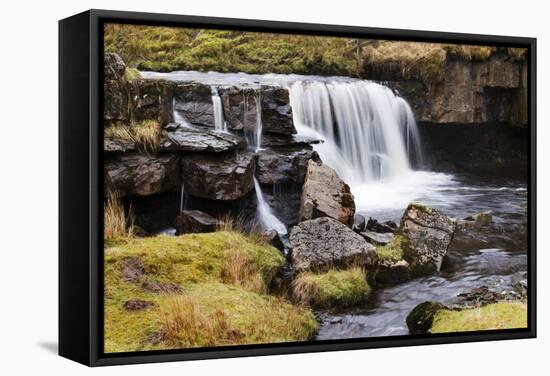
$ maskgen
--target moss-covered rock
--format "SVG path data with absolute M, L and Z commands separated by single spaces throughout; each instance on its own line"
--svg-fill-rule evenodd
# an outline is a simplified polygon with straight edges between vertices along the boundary
M 324 273 L 304 272 L 298 275 L 294 281 L 292 287 L 292 293 L 294 300 L 321 309 L 342 308 L 349 307 L 364 303 L 368 300 L 371 290 L 363 270 L 359 268 L 353 268 L 348 270 L 332 270 Z
M 257 240 L 232 231 L 204 234 L 192 234 L 175 237 L 162 235 L 143 239 L 131 238 L 105 250 L 105 352 L 114 352 L 280 342 L 308 340 L 315 332 L 318 325 L 311 311 L 303 307 L 296 307 L 283 299 L 268 293 L 269 284 L 285 264 L 284 258 L 278 250 Z M 144 309 L 130 311 L 124 307 L 132 300 L 149 302 Z M 146 287 L 151 285 L 174 287 L 165 293 L 160 294 Z
M 434 321 L 435 314 L 446 307 L 442 304 L 437 302 L 432 302 L 428 301 L 420 304 L 415 307 L 409 314 L 406 319 L 407 326 L 411 335 L 428 333 L 431 329 Z
M 504 302 L 504 301 L 477 308 L 460 310 L 461 311 L 445 310 L 440 310 L 435 313 L 431 330 L 432 333 L 443 333 L 469 331 L 491 330 L 525 328 L 527 327 L 527 307 L 525 303 L 517 302 Z

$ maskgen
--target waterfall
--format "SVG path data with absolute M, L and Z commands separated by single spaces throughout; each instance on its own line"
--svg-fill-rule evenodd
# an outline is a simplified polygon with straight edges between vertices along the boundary
M 183 182 L 182 184 L 180 194 L 180 212 L 182 212 L 187 209 L 187 194 L 185 193 L 184 184 Z
M 222 102 L 217 90 L 216 86 L 211 86 L 211 95 L 213 106 L 215 130 L 223 132 L 227 132 L 227 124 L 224 118 Z
M 265 200 L 258 180 L 254 177 L 254 183 L 257 200 L 257 216 L 261 224 L 265 229 L 270 230 L 274 230 L 280 235 L 287 235 L 287 230 L 285 226 L 273 213 L 270 207 Z
M 256 116 L 255 139 L 255 149 L 256 153 L 261 150 L 262 133 L 263 129 L 262 118 L 261 113 L 262 109 L 261 98 L 261 91 L 256 91 L 254 97 L 256 109 Z
M 395 95 L 391 89 L 369 81 L 351 80 L 349 81 L 297 81 L 290 86 L 291 105 L 293 109 L 294 122 L 300 132 L 314 134 L 324 139 L 326 144 L 320 146 L 318 151 L 325 162 L 333 167 L 345 181 L 360 183 L 371 182 L 385 177 L 398 175 L 411 171 L 410 157 L 421 158 L 418 130 L 411 110 L 406 101 Z

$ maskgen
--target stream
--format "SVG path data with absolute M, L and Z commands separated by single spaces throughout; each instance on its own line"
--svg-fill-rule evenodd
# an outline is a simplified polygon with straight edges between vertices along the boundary
M 453 302 L 458 294 L 485 285 L 498 290 L 507 289 L 525 277 L 527 269 L 527 191 L 525 183 L 511 180 L 484 180 L 480 176 L 454 175 L 423 172 L 412 172 L 416 177 L 417 188 L 422 186 L 422 190 L 413 190 L 414 184 L 408 184 L 406 189 L 393 181 L 390 187 L 383 183 L 358 189 L 361 195 L 372 194 L 371 199 L 363 200 L 354 192 L 360 204 L 358 212 L 368 217 L 399 221 L 407 202 L 412 200 L 440 209 L 449 215 L 460 218 L 473 213 L 490 210 L 493 214 L 493 225 L 465 232 L 457 232 L 439 273 L 431 276 L 419 278 L 390 287 L 375 289 L 370 303 L 363 307 L 341 312 L 319 313 L 321 323 L 317 339 L 358 338 L 409 334 L 405 321 L 408 314 L 416 305 L 425 301 Z M 426 180 L 432 180 L 432 185 L 425 185 Z M 412 176 L 401 178 L 411 182 Z M 400 207 L 396 206 L 401 202 L 405 205 Z M 372 203 L 372 210 L 366 210 Z

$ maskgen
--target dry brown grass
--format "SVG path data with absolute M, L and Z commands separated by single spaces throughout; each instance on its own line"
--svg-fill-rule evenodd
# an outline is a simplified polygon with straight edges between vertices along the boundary
M 160 138 L 162 130 L 159 121 L 147 120 L 129 125 L 112 125 L 106 128 L 105 131 L 104 136 L 108 138 L 116 138 L 126 140 L 133 142 L 140 151 L 147 153 L 153 153 L 158 150 L 160 143 Z
M 196 299 L 192 297 L 180 296 L 168 298 L 162 304 L 159 315 L 161 326 L 161 332 L 166 343 L 179 347 L 198 347 L 219 345 L 225 342 L 231 342 L 231 337 L 235 335 L 231 328 L 231 323 L 227 314 L 220 308 L 209 311 L 201 309 Z
M 134 236 L 136 232 L 135 222 L 135 218 L 132 207 L 131 207 L 127 216 L 117 193 L 110 193 L 104 205 L 104 240 L 107 242 L 111 242 L 125 238 L 129 238 Z
M 233 245 L 225 252 L 221 267 L 221 279 L 223 283 L 239 286 L 247 290 L 259 293 L 266 293 L 267 290 L 261 273 L 249 254 L 239 248 L 237 244 Z
M 468 61 L 484 61 L 488 60 L 492 53 L 496 52 L 496 47 L 486 46 L 464 45 L 445 45 L 445 49 L 448 56 Z

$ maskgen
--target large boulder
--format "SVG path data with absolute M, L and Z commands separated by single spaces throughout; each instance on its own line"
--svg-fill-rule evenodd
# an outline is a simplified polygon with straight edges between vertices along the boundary
M 320 163 L 320 159 L 317 153 L 309 148 L 305 149 L 289 148 L 282 149 L 274 149 L 262 150 L 259 152 L 256 176 L 261 184 L 296 184 L 300 185 L 304 182 L 309 159 Z
M 445 215 L 436 209 L 416 204 L 410 204 L 407 208 L 402 218 L 398 233 L 405 238 L 403 250 L 404 259 L 410 263 L 411 271 L 412 275 L 426 275 L 440 270 L 443 259 L 446 254 L 455 232 L 457 225 L 455 219 Z
M 103 84 L 104 102 L 104 120 L 128 121 L 130 114 L 130 100 L 128 87 L 123 77 L 126 68 L 125 64 L 118 54 L 112 53 L 106 53 L 104 56 L 104 80 Z
M 408 315 L 406 319 L 407 326 L 409 330 L 410 334 L 414 335 L 427 333 L 431 330 L 436 313 L 441 310 L 446 308 L 442 303 L 436 302 L 427 301 L 420 304 L 415 307 Z
M 260 115 L 264 132 L 285 135 L 292 135 L 297 133 L 293 123 L 292 112 L 290 105 L 289 94 L 287 89 L 279 86 L 263 86 L 260 88 L 239 88 L 235 87 L 219 89 L 224 109 L 224 115 L 225 119 L 228 123 L 229 128 L 238 130 L 243 129 L 250 131 L 255 131 L 257 118 L 257 102 L 261 107 Z
M 181 162 L 182 176 L 185 192 L 194 196 L 199 197 L 216 200 L 237 200 L 253 190 L 254 186 L 253 181 L 253 177 L 255 166 L 255 155 L 250 153 L 246 154 L 226 154 L 222 155 L 200 154 L 187 155 L 182 157 Z
M 337 220 L 327 217 L 319 218 L 302 222 L 293 228 L 290 235 L 290 243 L 292 250 L 292 261 L 296 271 L 313 270 L 327 270 L 331 268 L 345 268 L 357 265 L 370 268 L 376 265 L 378 259 L 375 247 L 370 244 L 357 234 Z
M 185 210 L 180 212 L 176 218 L 176 234 L 178 235 L 188 233 L 203 233 L 214 232 L 218 225 L 218 220 L 208 214 L 201 211 L 195 210 Z
M 143 196 L 164 192 L 175 192 L 179 190 L 179 157 L 172 155 L 155 156 L 144 154 L 130 154 L 128 155 L 122 155 L 110 158 L 105 163 L 104 172 L 105 192 L 115 191 L 122 196 L 134 195 Z
M 348 226 L 352 225 L 355 212 L 355 207 L 354 198 L 349 187 L 344 181 L 340 179 L 335 170 L 324 164 L 309 160 L 307 166 L 307 173 L 303 187 L 299 215 L 300 221 L 308 220 L 324 216 L 334 218 Z
M 161 138 L 160 145 L 160 151 L 167 151 L 190 152 L 199 152 L 218 153 L 231 151 L 235 149 L 239 142 L 237 138 L 231 135 L 204 129 L 177 126 L 172 128 Z

